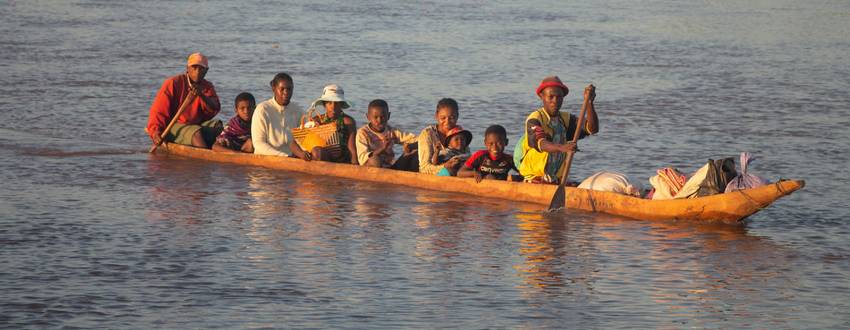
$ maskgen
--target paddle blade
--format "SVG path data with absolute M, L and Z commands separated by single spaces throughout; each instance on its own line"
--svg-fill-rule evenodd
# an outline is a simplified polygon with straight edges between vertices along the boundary
M 158 147 L 162 145 L 162 143 L 158 144 L 152 144 L 151 148 L 149 149 L 149 153 L 154 153 L 158 148 Z
M 548 211 L 550 212 L 555 211 L 559 209 L 564 208 L 565 204 L 565 185 L 559 185 L 558 188 L 554 194 L 549 206 Z

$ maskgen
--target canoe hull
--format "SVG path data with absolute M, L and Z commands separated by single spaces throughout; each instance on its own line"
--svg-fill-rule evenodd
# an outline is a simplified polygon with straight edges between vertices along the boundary
M 463 193 L 471 195 L 544 205 L 548 205 L 557 187 L 553 185 L 547 185 L 488 180 L 476 184 L 472 178 L 441 177 L 416 173 L 324 162 L 307 162 L 296 158 L 233 153 L 220 153 L 209 150 L 168 143 L 157 150 L 161 153 L 218 162 L 258 166 L 274 169 L 357 180 L 408 186 L 439 191 Z M 787 180 L 757 188 L 697 198 L 655 201 L 637 198 L 620 194 L 567 187 L 565 207 L 593 212 L 600 212 L 643 220 L 682 220 L 702 222 L 720 222 L 734 224 L 768 206 L 775 200 L 802 188 L 805 182 L 801 180 Z

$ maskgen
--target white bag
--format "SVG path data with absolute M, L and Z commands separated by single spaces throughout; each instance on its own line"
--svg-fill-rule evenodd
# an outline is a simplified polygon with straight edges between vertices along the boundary
M 640 183 L 632 184 L 627 176 L 621 173 L 610 171 L 600 171 L 581 182 L 578 188 L 601 191 L 606 191 L 639 197 L 641 196 L 642 187 Z

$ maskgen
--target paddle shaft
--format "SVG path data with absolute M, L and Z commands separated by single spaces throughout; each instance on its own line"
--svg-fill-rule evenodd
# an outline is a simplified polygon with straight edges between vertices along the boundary
M 569 151 L 567 155 L 564 174 L 560 181 L 559 186 L 554 195 L 550 203 L 549 210 L 550 211 L 562 208 L 565 206 L 565 187 L 575 151 Z M 585 98 L 581 109 L 572 141 L 572 142 L 577 148 L 577 142 L 583 129 L 585 116 L 588 106 L 589 98 Z
M 188 106 L 194 99 L 195 94 L 190 91 L 167 126 L 161 134 L 160 138 L 162 143 L 170 130 L 176 122 L 178 118 L 184 111 Z M 150 149 L 149 153 L 155 152 L 159 145 L 159 144 L 154 143 Z

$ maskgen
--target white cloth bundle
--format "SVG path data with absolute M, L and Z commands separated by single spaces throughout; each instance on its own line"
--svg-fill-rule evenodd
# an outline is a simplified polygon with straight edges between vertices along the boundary
M 640 183 L 632 184 L 626 175 L 618 172 L 608 171 L 600 171 L 582 181 L 578 188 L 601 191 L 606 191 L 639 197 L 641 196 L 642 187 Z

